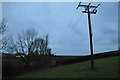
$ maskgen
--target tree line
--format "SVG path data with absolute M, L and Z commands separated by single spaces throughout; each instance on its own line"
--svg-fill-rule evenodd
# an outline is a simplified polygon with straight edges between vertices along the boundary
M 7 53 L 5 52 L 10 53 L 15 53 L 19 55 L 26 63 L 27 64 L 29 64 L 29 56 L 36 55 L 51 55 L 51 50 L 48 46 L 48 34 L 43 37 L 41 37 L 35 29 L 31 28 L 27 30 L 22 32 L 23 33 L 18 33 L 16 40 L 14 40 L 12 36 L 5 36 L 6 28 L 7 30 L 6 21 L 4 20 L 3 19 L 1 23 L 0 21 L 0 35 L 2 35 L 2 53 Z M 25 55 L 23 58 L 23 54 Z

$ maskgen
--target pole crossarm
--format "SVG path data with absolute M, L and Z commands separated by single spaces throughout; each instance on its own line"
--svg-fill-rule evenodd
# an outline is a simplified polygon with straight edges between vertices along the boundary
M 96 14 L 97 12 L 97 10 L 93 11 L 91 11 L 88 13 L 92 14 Z M 87 13 L 89 12 L 85 10 L 86 11 L 82 11 L 83 13 Z
M 80 3 L 82 2 L 80 2 L 77 7 L 76 9 L 78 9 L 80 7 L 84 7 L 85 9 L 85 10 L 81 12 L 86 13 L 88 13 L 88 9 L 89 9 L 89 13 L 92 14 L 96 14 L 97 12 L 96 8 L 101 4 L 96 5 L 98 6 L 92 6 L 90 2 L 88 5 L 84 5 Z M 93 10 L 90 10 L 91 9 Z

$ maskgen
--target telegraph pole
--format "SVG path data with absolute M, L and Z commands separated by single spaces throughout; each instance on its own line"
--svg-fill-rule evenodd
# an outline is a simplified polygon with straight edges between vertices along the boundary
M 81 12 L 86 13 L 88 14 L 88 18 L 89 32 L 90 44 L 91 58 L 91 70 L 95 69 L 94 68 L 94 62 L 93 49 L 92 36 L 92 32 L 91 23 L 90 14 L 96 14 L 97 12 L 96 8 L 101 4 L 96 5 L 98 6 L 93 6 L 89 5 L 92 3 L 90 3 L 87 5 L 83 5 L 82 6 L 81 1 L 77 7 L 77 9 L 80 7 L 84 7 L 85 9 L 85 10 Z

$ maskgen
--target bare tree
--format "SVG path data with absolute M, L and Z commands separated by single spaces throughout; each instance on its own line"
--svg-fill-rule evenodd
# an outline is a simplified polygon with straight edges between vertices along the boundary
M 48 48 L 48 35 L 47 35 L 44 37 L 39 37 L 38 33 L 35 29 L 31 29 L 31 28 L 27 30 L 22 32 L 21 35 L 19 32 L 18 37 L 16 41 L 17 42 L 13 41 L 12 37 L 11 39 L 9 38 L 5 40 L 7 41 L 3 44 L 5 44 L 9 43 L 6 49 L 10 50 L 8 51 L 11 52 L 15 52 L 21 56 L 21 57 L 28 66 L 30 65 L 30 61 L 32 60 L 30 60 L 33 56 L 34 55 L 47 55 L 51 53 L 50 50 L 50 48 Z M 25 55 L 24 57 L 22 56 L 24 53 Z
M 19 32 L 18 37 L 18 38 L 16 42 L 16 46 L 15 44 L 16 48 L 15 46 L 16 50 L 15 48 L 17 55 L 18 53 L 21 57 L 22 58 L 23 58 L 27 65 L 28 64 L 29 66 L 29 56 L 34 53 L 33 52 L 32 48 L 33 44 L 32 44 L 36 38 L 38 34 L 36 30 L 31 28 L 27 30 L 22 32 L 21 35 Z M 29 54 L 27 56 L 23 57 L 21 54 L 21 53 L 24 54 Z
M 46 36 L 44 37 L 40 38 L 42 37 L 37 37 L 34 41 L 32 46 L 32 50 L 34 54 L 43 55 L 48 55 L 49 53 L 49 51 L 47 51 L 51 48 L 48 48 L 48 35 L 44 35 Z
M 26 53 L 25 48 L 26 50 L 25 46 L 25 42 L 23 36 L 24 35 L 18 34 L 18 41 L 16 43 L 17 48 L 16 51 L 18 53 L 24 53 L 25 54 Z
M 6 31 L 6 27 L 7 28 L 5 19 L 3 19 L 0 23 L 0 34 Z
M 5 37 L 3 37 L 2 44 L 3 42 L 2 48 L 3 52 L 13 53 L 14 51 L 14 42 L 12 37 L 10 35 L 9 37 L 7 36 Z
M 6 21 L 4 18 L 1 23 L 0 21 L 0 41 L 2 53 L 3 52 L 13 53 L 14 51 L 14 42 L 13 37 L 9 35 L 9 36 L 5 34 L 6 30 L 7 30 Z
M 27 50 L 28 55 L 32 54 L 33 50 L 32 52 L 32 47 L 33 43 L 36 38 L 38 34 L 36 30 L 35 32 L 35 29 L 28 29 L 27 31 L 23 33 L 24 46 L 26 47 L 26 52 Z
M 45 47 L 45 53 L 43 54 L 48 54 L 48 33 L 45 37 L 45 45 L 44 43 Z
M 6 37 L 2 34 L 6 31 L 6 27 L 7 28 L 5 19 L 3 19 L 0 23 L 0 53 L 4 52 L 3 51 L 3 46 L 6 47 L 4 46 L 8 44 L 5 42 L 5 45 L 3 42 L 5 38 L 6 40 Z

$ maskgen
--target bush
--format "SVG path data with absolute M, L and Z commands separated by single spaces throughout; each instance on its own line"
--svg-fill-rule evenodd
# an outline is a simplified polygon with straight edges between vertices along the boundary
M 15 76 L 26 72 L 36 70 L 42 68 L 43 68 L 50 65 L 50 56 L 30 56 L 29 58 L 30 62 L 29 65 L 30 63 L 29 67 L 24 63 L 26 62 L 23 62 L 22 58 L 18 58 L 12 57 L 13 58 L 9 57 L 10 58 L 6 57 L 8 58 L 3 58 L 2 61 L 2 73 L 3 71 L 2 75 L 3 73 L 3 78 L 9 76 L 7 77 L 11 76 Z

